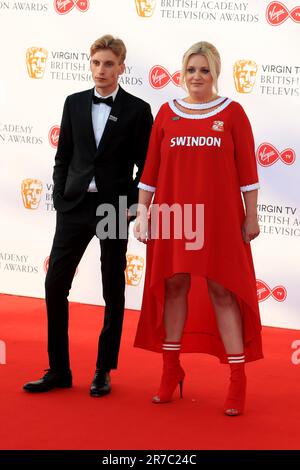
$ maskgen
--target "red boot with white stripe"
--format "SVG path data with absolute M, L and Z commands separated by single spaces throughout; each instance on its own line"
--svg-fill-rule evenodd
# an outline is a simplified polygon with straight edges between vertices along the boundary
M 152 402 L 156 404 L 161 404 L 166 403 L 171 401 L 174 392 L 178 384 L 180 387 L 180 396 L 182 399 L 182 390 L 185 373 L 180 364 L 179 358 L 180 352 L 180 343 L 172 342 L 165 342 L 162 347 L 163 357 L 163 372 L 160 387 L 158 393 L 152 398 Z
M 245 404 L 246 388 L 246 381 L 247 383 L 245 372 L 245 357 L 244 352 L 240 354 L 233 354 L 227 355 L 228 360 L 231 370 L 230 385 L 228 395 L 224 407 L 224 413 L 229 416 L 235 416 L 239 415 L 243 413 Z

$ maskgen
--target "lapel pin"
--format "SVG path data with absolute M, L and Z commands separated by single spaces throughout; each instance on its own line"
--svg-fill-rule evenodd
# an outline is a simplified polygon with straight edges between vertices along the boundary
M 116 122 L 118 119 L 118 118 L 112 115 L 110 115 L 108 119 L 114 121 L 112 122 Z

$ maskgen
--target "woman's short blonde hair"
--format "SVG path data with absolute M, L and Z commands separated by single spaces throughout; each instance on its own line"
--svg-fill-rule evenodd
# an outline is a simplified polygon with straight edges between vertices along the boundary
M 104 35 L 98 39 L 91 45 L 90 50 L 90 54 L 91 56 L 100 50 L 110 50 L 119 58 L 119 62 L 120 64 L 124 62 L 126 57 L 126 48 L 124 43 L 121 39 L 113 37 L 112 35 Z
M 217 49 L 209 42 L 202 41 L 196 43 L 189 48 L 185 53 L 183 57 L 182 63 L 182 67 L 180 77 L 180 85 L 186 90 L 185 77 L 188 62 L 191 56 L 199 54 L 206 57 L 213 80 L 213 87 L 216 93 L 218 90 L 218 78 L 220 74 L 221 68 L 221 62 L 220 55 Z

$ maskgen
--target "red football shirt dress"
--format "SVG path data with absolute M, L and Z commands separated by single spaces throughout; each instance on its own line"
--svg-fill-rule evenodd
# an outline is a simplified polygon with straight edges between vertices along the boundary
M 165 280 L 177 273 L 191 273 L 191 286 L 188 296 L 188 313 L 181 344 L 181 352 L 202 352 L 217 356 L 221 362 L 227 362 L 225 350 L 218 329 L 215 314 L 208 294 L 207 279 L 216 281 L 234 294 L 239 304 L 242 317 L 246 362 L 262 358 L 261 329 L 256 288 L 256 283 L 250 245 L 243 242 L 242 227 L 245 215 L 241 192 L 259 188 L 253 136 L 251 126 L 242 106 L 225 97 L 220 106 L 207 114 L 187 114 L 178 109 L 173 100 L 162 105 L 154 122 L 145 165 L 139 187 L 155 193 L 152 207 L 165 205 L 182 208 L 182 222 L 187 212 L 194 218 L 189 231 L 177 225 L 170 223 L 170 237 L 162 237 L 162 223 L 154 238 L 147 241 L 147 253 L 145 283 L 141 312 L 134 346 L 159 352 L 165 336 L 163 317 Z M 202 218 L 197 211 L 196 207 L 203 207 Z M 170 220 L 174 222 L 176 217 L 171 215 Z M 177 231 L 181 228 L 182 237 Z M 200 219 L 196 223 L 197 213 Z M 201 241 L 200 230 L 203 235 Z

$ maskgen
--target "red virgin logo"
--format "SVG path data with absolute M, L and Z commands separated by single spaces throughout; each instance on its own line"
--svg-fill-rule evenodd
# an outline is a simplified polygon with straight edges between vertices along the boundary
M 162 66 L 158 65 L 154 65 L 151 69 L 149 73 L 149 81 L 151 86 L 156 89 L 160 89 L 164 87 L 171 81 L 172 81 L 174 85 L 179 86 L 180 86 L 180 71 L 176 71 L 175 73 L 171 75 L 167 70 L 167 69 Z
M 83 12 L 85 12 L 88 10 L 89 6 L 89 0 L 54 0 L 54 8 L 55 10 L 58 14 L 63 15 L 69 13 L 75 6 L 79 11 Z
M 52 126 L 49 132 L 48 137 L 50 145 L 54 148 L 57 148 L 59 137 L 60 127 L 57 125 L 53 126 Z
M 271 296 L 276 300 L 280 302 L 282 302 L 286 299 L 287 295 L 287 291 L 285 287 L 281 285 L 277 286 L 272 289 L 263 281 L 257 279 L 256 282 L 257 293 L 258 301 L 260 302 L 264 301 L 270 297 Z
M 287 7 L 283 3 L 276 1 L 270 3 L 267 7 L 266 14 L 266 18 L 269 24 L 273 26 L 278 26 L 285 22 L 289 17 L 295 22 L 300 24 L 300 6 L 295 7 L 289 11 Z
M 285 165 L 291 165 L 295 162 L 296 156 L 295 152 L 292 148 L 288 148 L 280 152 L 270 143 L 262 143 L 258 148 L 256 153 L 256 157 L 258 162 L 261 166 L 266 167 L 271 166 L 279 160 L 281 160 Z

